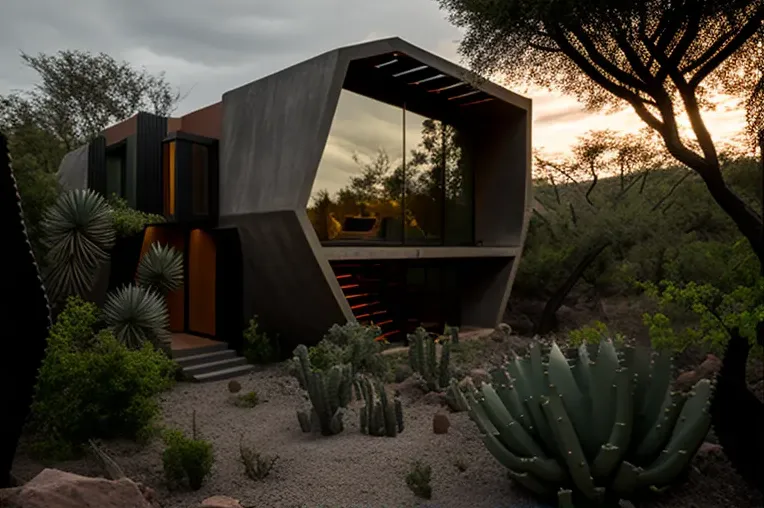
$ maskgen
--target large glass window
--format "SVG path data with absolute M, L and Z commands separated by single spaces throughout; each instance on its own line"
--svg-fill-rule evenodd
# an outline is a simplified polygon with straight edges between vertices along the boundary
M 121 197 L 125 197 L 125 191 L 126 149 L 126 143 L 120 143 L 119 145 L 107 148 L 106 155 L 106 194 L 108 198 L 114 195 Z
M 209 150 L 207 146 L 196 143 L 192 143 L 191 166 L 191 171 L 192 213 L 197 216 L 207 215 L 209 211 Z
M 420 245 L 468 245 L 472 243 L 472 179 L 458 132 L 453 126 L 348 91 L 343 89 L 316 178 L 308 208 L 308 215 L 321 241 L 335 243 L 390 243 Z

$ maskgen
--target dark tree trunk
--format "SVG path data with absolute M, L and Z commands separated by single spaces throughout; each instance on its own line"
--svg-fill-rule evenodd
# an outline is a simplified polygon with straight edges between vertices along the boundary
M 3 351 L 0 355 L 0 386 L 2 390 L 2 431 L 0 435 L 0 488 L 12 485 L 11 469 L 19 439 L 32 402 L 38 370 L 44 357 L 48 333 L 50 326 L 50 310 L 47 298 L 25 229 L 20 199 L 12 171 L 5 137 L 0 134 L 0 216 L 4 238 L 3 252 L 7 269 L 2 279 L 4 287 L 2 293 L 6 298 L 0 309 L 0 321 L 3 327 Z
M 534 334 L 543 335 L 552 331 L 556 325 L 556 313 L 563 304 L 565 299 L 586 270 L 610 244 L 609 240 L 593 248 L 585 254 L 568 277 L 563 283 L 553 294 L 546 303 L 541 315 L 535 327 Z

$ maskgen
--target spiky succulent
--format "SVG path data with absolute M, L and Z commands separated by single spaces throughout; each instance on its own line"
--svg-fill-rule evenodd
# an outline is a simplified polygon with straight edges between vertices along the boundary
M 41 225 L 44 241 L 49 250 L 47 255 L 48 267 L 44 278 L 50 299 L 54 302 L 61 302 L 69 295 L 87 296 L 91 290 L 98 268 L 110 258 L 108 252 L 115 243 L 115 231 L 113 226 L 111 210 L 106 200 L 99 194 L 91 190 L 76 189 L 63 193 L 46 213 Z
M 641 493 L 673 483 L 689 466 L 690 461 L 707 434 L 710 424 L 708 408 L 713 384 L 707 380 L 699 381 L 688 395 L 671 392 L 672 372 L 670 355 L 663 353 L 655 355 L 647 348 L 624 348 L 620 355 L 611 341 L 603 341 L 597 346 L 581 346 L 572 366 L 557 345 L 553 344 L 545 362 L 538 344 L 533 344 L 527 357 L 517 357 L 491 372 L 492 382 L 467 391 L 471 415 L 483 434 L 483 440 L 488 449 L 509 471 L 510 478 L 547 499 L 557 496 L 560 507 L 617 506 L 620 498 L 635 498 Z
M 143 287 L 129 285 L 108 293 L 103 309 L 103 316 L 105 324 L 112 329 L 115 337 L 129 348 L 134 349 L 141 348 L 146 342 L 150 342 L 157 347 L 165 347 L 170 336 L 169 331 L 169 318 L 167 309 L 164 299 L 158 293 Z
M 136 274 L 136 281 L 139 286 L 153 289 L 165 296 L 179 288 L 183 283 L 183 254 L 171 246 L 154 243 L 142 257 L 139 263 Z

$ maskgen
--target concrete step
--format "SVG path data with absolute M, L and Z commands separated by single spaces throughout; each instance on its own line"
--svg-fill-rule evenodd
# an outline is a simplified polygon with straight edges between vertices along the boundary
M 219 344 L 178 350 L 174 350 L 172 353 L 173 359 L 185 358 L 190 356 L 194 356 L 202 354 L 215 352 L 224 350 L 228 349 L 228 344 L 224 342 L 220 342 Z
M 192 376 L 193 379 L 198 382 L 208 382 L 228 379 L 245 375 L 254 370 L 254 366 L 250 364 L 245 364 L 205 373 Z
M 175 358 L 175 361 L 183 368 L 204 364 L 236 357 L 236 353 L 234 350 L 226 349 L 227 350 L 216 351 L 189 356 Z
M 193 377 L 202 374 L 204 374 L 247 364 L 245 357 L 238 357 L 234 356 L 234 357 L 195 365 L 183 368 L 183 372 L 185 375 Z

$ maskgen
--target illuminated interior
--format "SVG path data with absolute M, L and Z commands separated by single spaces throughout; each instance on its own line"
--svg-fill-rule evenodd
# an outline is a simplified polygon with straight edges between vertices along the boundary
M 326 145 L 317 173 L 307 211 L 319 240 L 326 244 L 351 244 L 468 245 L 473 244 L 473 186 L 471 169 L 462 149 L 462 139 L 457 128 L 449 124 L 343 89 L 341 93 Z

